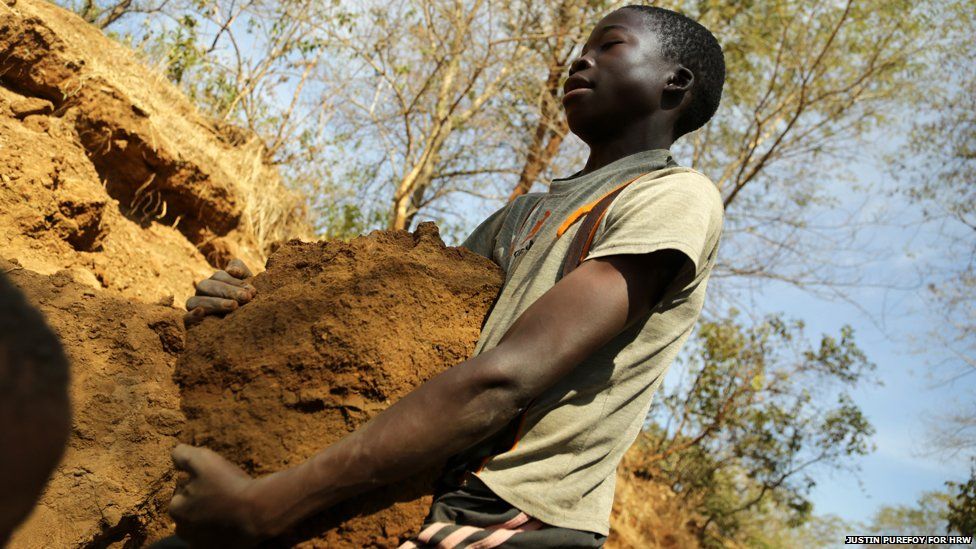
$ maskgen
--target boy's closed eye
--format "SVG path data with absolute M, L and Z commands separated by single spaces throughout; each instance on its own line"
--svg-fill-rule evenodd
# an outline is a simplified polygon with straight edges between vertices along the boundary
M 596 42 L 600 45 L 596 47 L 601 51 L 604 51 L 611 48 L 616 45 L 628 42 L 630 33 L 626 30 L 618 25 L 614 25 L 605 28 L 602 32 L 598 33 L 591 37 L 591 40 Z M 589 41 L 582 47 L 581 55 L 586 55 L 591 48 Z

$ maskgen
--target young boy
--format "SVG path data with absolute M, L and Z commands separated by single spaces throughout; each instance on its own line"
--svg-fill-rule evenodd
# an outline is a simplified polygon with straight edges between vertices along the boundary
M 613 12 L 598 23 L 569 72 L 563 102 L 571 130 L 591 147 L 584 169 L 570 178 L 553 180 L 548 192 L 521 196 L 485 220 L 463 245 L 496 261 L 507 273 L 502 292 L 484 327 L 474 357 L 427 382 L 360 429 L 295 468 L 254 480 L 209 450 L 180 446 L 173 451 L 176 466 L 191 473 L 192 481 L 172 500 L 171 511 L 182 536 L 203 543 L 247 543 L 280 533 L 303 518 L 351 496 L 449 460 L 432 509 L 417 538 L 404 546 L 475 547 L 600 547 L 608 535 L 616 466 L 641 429 L 653 394 L 698 316 L 716 253 L 723 215 L 720 194 L 702 174 L 676 165 L 667 151 L 675 139 L 702 126 L 717 110 L 725 73 L 722 49 L 708 30 L 683 16 L 657 7 L 631 6 Z M 252 298 L 253 290 L 225 273 L 187 303 L 191 320 L 212 311 L 228 310 Z M 593 234 L 591 248 L 578 268 L 561 277 L 563 263 L 588 207 L 623 186 Z

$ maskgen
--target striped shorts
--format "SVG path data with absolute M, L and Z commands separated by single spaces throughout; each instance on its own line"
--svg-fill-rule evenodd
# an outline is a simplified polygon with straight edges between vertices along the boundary
M 602 547 L 607 538 L 600 534 L 548 525 L 518 510 L 502 500 L 487 488 L 477 477 L 470 475 L 463 486 L 441 494 L 436 497 L 419 535 L 415 538 L 401 545 L 400 549 L 434 548 L 443 549 L 486 549 L 500 547 L 511 549 L 523 549 L 574 548 L 585 549 Z

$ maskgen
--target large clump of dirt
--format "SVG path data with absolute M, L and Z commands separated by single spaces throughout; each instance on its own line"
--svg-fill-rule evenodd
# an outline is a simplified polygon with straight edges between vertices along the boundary
M 295 235 L 301 220 L 297 202 L 283 189 L 276 169 L 266 163 L 260 143 L 240 130 L 220 127 L 199 114 L 188 100 L 159 74 L 141 66 L 134 54 L 73 14 L 42 0 L 0 1 L 0 212 L 0 258 L 16 258 L 27 268 L 47 275 L 68 268 L 90 286 L 108 288 L 148 303 L 173 295 L 179 303 L 192 291 L 192 284 L 235 255 L 259 267 L 265 246 L 255 236 L 256 232 Z M 260 205 L 263 212 L 276 211 L 280 217 L 276 227 L 257 226 L 252 217 L 257 200 L 278 202 Z
M 0 268 L 42 313 L 63 344 L 71 364 L 72 429 L 66 453 L 29 520 L 13 535 L 11 548 L 104 547 L 119 541 L 133 548 L 172 529 L 164 509 L 173 492 L 175 479 L 169 454 L 185 421 L 179 406 L 179 393 L 171 377 L 178 355 L 184 343 L 180 311 L 167 307 L 137 303 L 81 284 L 66 270 L 46 277 L 0 259 Z
M 379 232 L 347 242 L 287 243 L 268 260 L 267 270 L 251 281 L 259 291 L 254 301 L 223 319 L 209 319 L 188 332 L 186 351 L 178 363 L 176 378 L 182 393 L 182 405 L 188 421 L 183 440 L 215 450 L 258 476 L 297 464 L 350 432 L 433 375 L 466 359 L 472 352 L 483 321 L 497 294 L 502 278 L 499 268 L 488 260 L 462 248 L 445 247 L 433 224 L 422 224 L 416 232 Z M 305 525 L 286 542 L 311 547 L 393 547 L 417 532 L 429 504 L 430 474 L 351 501 Z

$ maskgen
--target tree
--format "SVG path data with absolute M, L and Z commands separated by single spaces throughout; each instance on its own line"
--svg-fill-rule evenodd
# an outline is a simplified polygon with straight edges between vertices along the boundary
M 939 40 L 928 56 L 930 62 L 919 78 L 938 83 L 930 88 L 931 98 L 921 108 L 914 121 L 908 146 L 910 162 L 903 156 L 892 161 L 893 171 L 903 185 L 902 192 L 915 204 L 921 207 L 923 219 L 935 232 L 937 240 L 931 244 L 942 251 L 949 260 L 926 265 L 930 308 L 921 313 L 936 317 L 939 328 L 926 332 L 921 351 L 930 353 L 934 348 L 947 357 L 937 375 L 941 383 L 953 383 L 976 373 L 976 184 L 976 48 L 971 40 L 976 24 L 976 2 L 964 1 L 941 4 L 937 15 L 942 22 Z M 976 455 L 976 406 L 970 405 L 940 418 L 933 425 L 933 441 L 940 450 L 950 454 L 967 453 Z M 952 59 L 952 70 L 946 70 L 945 59 Z
M 922 494 L 915 505 L 886 505 L 879 508 L 874 515 L 867 530 L 880 535 L 930 534 L 967 535 L 971 536 L 976 534 L 976 460 L 974 464 L 969 480 L 961 482 L 947 482 L 948 492 L 929 491 Z M 942 547 L 937 544 L 924 544 L 911 547 Z M 909 545 L 897 545 L 905 548 Z
M 969 479 L 963 482 L 946 482 L 947 486 L 950 492 L 951 499 L 947 503 L 948 509 L 946 515 L 949 530 L 953 530 L 963 535 L 976 535 L 976 458 L 974 458 Z
M 364 182 L 367 187 L 391 185 L 388 228 L 407 229 L 416 213 L 448 195 L 458 191 L 478 192 L 464 182 L 473 178 L 512 170 L 482 159 L 495 159 L 494 148 L 500 136 L 494 128 L 489 105 L 506 89 L 513 72 L 524 63 L 529 49 L 522 28 L 534 30 L 527 18 L 531 15 L 521 2 L 492 5 L 482 0 L 456 1 L 415 0 L 392 6 L 374 6 L 357 13 L 347 28 L 324 25 L 316 26 L 331 40 L 334 50 L 348 64 L 331 66 L 333 80 L 343 84 L 332 89 L 340 98 L 335 121 L 344 133 L 357 136 L 357 143 L 370 143 L 374 149 L 360 156 L 372 180 Z
M 873 429 L 850 396 L 850 390 L 869 380 L 873 366 L 854 342 L 852 330 L 844 328 L 839 337 L 824 336 L 816 346 L 805 341 L 802 324 L 771 316 L 753 326 L 744 325 L 734 316 L 703 322 L 682 369 L 685 376 L 678 383 L 663 390 L 652 406 L 649 429 L 641 436 L 636 452 L 644 475 L 667 483 L 685 502 L 691 502 L 707 517 L 699 526 L 699 536 L 706 545 L 722 538 L 734 538 L 746 513 L 767 512 L 772 506 L 787 514 L 794 526 L 802 523 L 813 508 L 805 496 L 815 483 L 810 473 L 818 467 L 847 468 L 852 458 L 868 453 Z
M 738 536 L 746 547 L 761 549 L 833 547 L 843 542 L 845 534 L 864 531 L 863 526 L 843 519 L 835 515 L 812 515 L 799 526 L 787 514 L 776 508 L 772 508 L 745 518 Z
M 924 535 L 958 534 L 947 522 L 949 504 L 952 500 L 950 496 L 941 492 L 926 492 L 920 496 L 914 506 L 898 505 L 886 505 L 879 508 L 874 515 L 868 528 L 869 531 L 878 535 Z M 942 544 L 895 544 L 896 547 L 942 547 Z
M 885 111 L 905 98 L 912 87 L 913 54 L 925 46 L 930 21 L 924 3 L 871 1 L 863 2 L 818 3 L 786 1 L 748 3 L 715 1 L 677 5 L 715 31 L 726 52 L 728 80 L 722 106 L 714 119 L 701 130 L 677 142 L 676 151 L 713 178 L 721 190 L 728 210 L 723 253 L 715 275 L 723 283 L 749 284 L 758 280 L 776 280 L 832 295 L 842 294 L 844 286 L 860 282 L 860 263 L 838 260 L 861 225 L 844 220 L 834 223 L 823 222 L 819 208 L 832 205 L 835 194 L 849 186 L 833 186 L 846 175 L 843 165 L 859 162 L 860 146 L 873 129 L 885 121 Z

